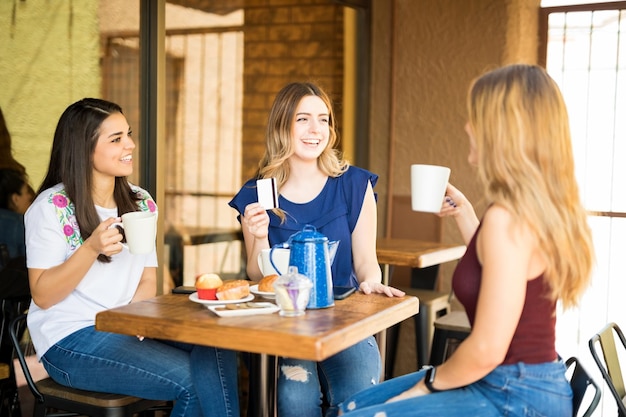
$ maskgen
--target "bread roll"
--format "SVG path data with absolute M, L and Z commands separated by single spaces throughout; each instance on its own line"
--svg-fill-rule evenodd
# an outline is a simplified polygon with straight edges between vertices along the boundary
M 250 293 L 249 286 L 249 282 L 246 280 L 231 280 L 229 281 L 225 281 L 222 286 L 217 289 L 216 295 L 218 300 L 234 300 L 241 299 L 248 296 Z
M 264 278 L 260 280 L 258 286 L 258 290 L 262 292 L 275 293 L 275 288 L 274 290 L 273 283 L 278 279 L 278 275 L 274 274 L 266 276 Z

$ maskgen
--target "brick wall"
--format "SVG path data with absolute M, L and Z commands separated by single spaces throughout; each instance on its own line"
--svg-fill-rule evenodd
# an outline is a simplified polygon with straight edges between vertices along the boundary
M 331 0 L 247 0 L 245 7 L 244 42 L 243 154 L 242 182 L 254 176 L 265 147 L 264 136 L 267 118 L 271 104 L 277 92 L 286 84 L 293 81 L 314 81 L 321 85 L 331 96 L 334 101 L 337 121 L 341 121 L 341 104 L 343 87 L 343 8 Z

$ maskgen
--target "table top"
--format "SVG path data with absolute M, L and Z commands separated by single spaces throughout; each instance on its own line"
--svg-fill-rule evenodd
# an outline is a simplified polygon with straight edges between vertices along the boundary
M 304 316 L 292 318 L 279 316 L 278 313 L 252 316 L 218 317 L 202 305 L 191 301 L 187 295 L 170 294 L 100 312 L 96 317 L 96 330 L 185 342 L 249 352 L 289 357 L 308 360 L 321 361 L 362 340 L 418 313 L 420 304 L 416 297 L 391 298 L 380 294 L 365 295 L 357 292 L 344 300 L 337 300 L 334 307 L 315 310 L 307 310 Z
M 386 238 L 379 238 L 377 241 L 377 256 L 379 264 L 386 264 L 400 266 L 409 266 L 415 268 L 423 268 L 451 261 L 456 260 L 462 257 L 466 249 L 466 245 L 453 245 L 434 242 L 406 239 Z

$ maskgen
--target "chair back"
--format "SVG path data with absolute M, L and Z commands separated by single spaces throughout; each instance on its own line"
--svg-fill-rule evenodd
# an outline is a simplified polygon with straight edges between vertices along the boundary
M 598 406 L 601 396 L 600 386 L 592 379 L 576 357 L 570 357 L 565 363 L 568 371 L 570 384 L 573 394 L 573 417 L 578 416 L 580 408 L 582 404 L 589 387 L 593 387 L 593 395 L 592 399 L 584 413 L 583 412 L 582 417 L 590 417 Z
M 626 340 L 619 326 L 615 323 L 608 323 L 603 329 L 592 337 L 589 341 L 589 346 L 591 354 L 599 369 L 608 387 L 616 402 L 618 408 L 619 416 L 626 417 L 626 407 L 625 403 L 626 391 L 618 353 L 618 346 L 617 341 L 621 344 L 619 350 L 622 354 L 626 353 Z

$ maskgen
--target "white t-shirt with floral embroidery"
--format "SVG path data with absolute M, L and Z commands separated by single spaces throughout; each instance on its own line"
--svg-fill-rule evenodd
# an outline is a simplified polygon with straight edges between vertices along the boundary
M 95 262 L 72 293 L 62 301 L 47 309 L 41 309 L 33 301 L 30 306 L 28 316 L 28 328 L 39 359 L 50 347 L 60 340 L 78 330 L 95 324 L 95 315 L 101 311 L 130 303 L 145 267 L 157 267 L 156 250 L 146 255 L 133 255 L 125 248 L 119 254 L 113 256 L 110 263 Z M 61 264 L 71 256 L 82 243 L 72 204 L 71 205 L 61 183 L 39 194 L 25 215 L 27 262 L 28 268 L 47 269 Z M 143 198 L 137 203 L 142 211 L 157 211 L 157 207 L 149 193 L 139 187 L 131 186 Z M 111 217 L 118 217 L 117 209 L 108 209 L 95 206 L 102 221 Z

